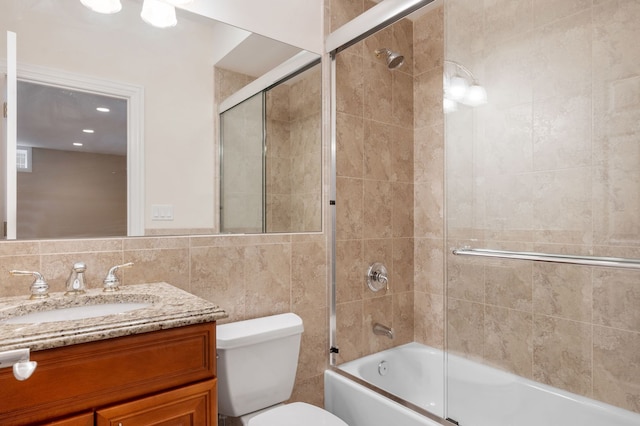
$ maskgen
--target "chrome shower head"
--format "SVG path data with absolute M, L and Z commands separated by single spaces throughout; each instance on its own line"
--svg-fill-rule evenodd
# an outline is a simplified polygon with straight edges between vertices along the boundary
M 404 62 L 404 57 L 398 53 L 385 48 L 375 50 L 376 57 L 380 58 L 384 56 L 386 58 L 386 62 L 389 69 L 396 69 L 402 66 Z

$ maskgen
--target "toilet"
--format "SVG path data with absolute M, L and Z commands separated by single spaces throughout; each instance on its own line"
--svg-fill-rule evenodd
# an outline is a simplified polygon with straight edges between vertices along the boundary
M 218 410 L 221 415 L 232 417 L 239 417 L 242 425 L 251 426 L 348 426 L 345 422 L 327 411 L 312 405 L 298 402 L 289 404 L 283 404 L 291 395 L 295 380 L 303 323 L 300 317 L 292 313 L 278 315 L 219 325 L 216 330 L 217 343 L 218 399 Z

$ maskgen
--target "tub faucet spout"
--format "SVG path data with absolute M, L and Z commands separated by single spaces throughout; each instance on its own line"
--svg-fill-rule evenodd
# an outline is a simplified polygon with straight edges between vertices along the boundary
M 373 325 L 373 330 L 374 334 L 379 335 L 387 336 L 388 338 L 393 339 L 394 337 L 394 332 L 393 328 L 390 328 L 379 323 L 375 323 L 374 327 Z

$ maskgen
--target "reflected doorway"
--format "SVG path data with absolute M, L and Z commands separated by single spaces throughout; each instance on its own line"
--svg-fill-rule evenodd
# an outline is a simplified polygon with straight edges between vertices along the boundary
M 12 188 L 6 181 L 0 188 L 0 197 L 7 207 L 5 218 L 5 238 L 12 239 L 71 238 L 144 235 L 144 146 L 143 142 L 144 116 L 144 88 L 137 85 L 100 79 L 45 67 L 19 64 L 17 71 L 18 100 L 17 107 L 8 110 L 6 122 L 10 122 L 12 111 L 17 117 L 17 130 L 13 138 L 8 138 L 4 144 L 3 157 L 9 147 L 20 148 L 16 155 L 8 156 L 21 162 L 21 170 L 15 174 L 26 192 L 17 194 L 17 185 Z M 54 163 L 64 164 L 64 168 L 41 175 L 44 158 L 48 158 L 47 167 Z M 124 217 L 120 206 L 115 219 L 111 218 L 103 225 L 98 225 L 99 216 L 112 216 L 117 205 L 124 206 Z M 115 186 L 114 182 L 121 179 L 125 182 L 117 196 L 109 189 Z M 67 175 L 56 185 L 52 184 L 54 175 L 60 177 L 60 173 Z M 82 189 L 78 186 L 92 181 L 92 189 Z M 80 153 L 104 156 L 92 158 L 74 155 Z M 103 166 L 112 169 L 99 180 Z M 97 165 L 96 158 L 105 159 L 110 156 L 110 160 Z M 124 157 L 124 163 L 115 160 L 115 156 Z M 46 190 L 41 187 L 44 183 L 51 184 Z M 45 199 L 54 200 L 54 204 L 45 203 Z M 18 202 L 21 219 L 17 219 Z M 6 229 L 14 231 L 7 237 Z M 81 173 L 73 178 L 72 171 Z
M 19 80 L 17 84 L 18 104 L 17 151 L 17 239 L 118 236 L 127 235 L 127 99 L 80 91 L 65 87 L 52 86 L 39 83 Z

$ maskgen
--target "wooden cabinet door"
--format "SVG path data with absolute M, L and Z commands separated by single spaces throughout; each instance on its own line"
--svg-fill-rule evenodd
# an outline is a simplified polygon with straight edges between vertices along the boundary
M 79 415 L 59 420 L 46 423 L 47 426 L 94 426 L 94 412 L 90 412 Z
M 215 426 L 217 422 L 217 406 L 216 379 L 210 380 L 115 406 L 96 411 L 96 426 L 139 426 L 146 425 L 169 426 Z

